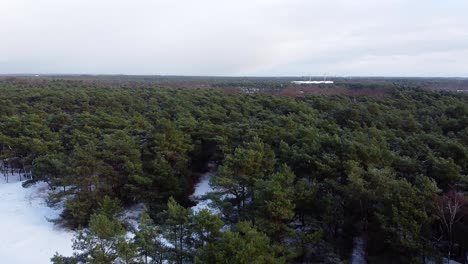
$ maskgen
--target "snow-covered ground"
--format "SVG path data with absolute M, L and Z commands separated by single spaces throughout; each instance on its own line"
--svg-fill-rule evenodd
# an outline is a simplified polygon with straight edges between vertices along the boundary
M 361 237 L 358 237 L 354 239 L 354 247 L 352 252 L 351 263 L 352 264 L 365 264 L 367 263 L 366 258 L 366 251 L 365 246 L 366 248 L 366 243 L 365 238 Z
M 142 203 L 140 203 L 125 209 L 120 219 L 122 222 L 126 223 L 134 229 L 136 230 L 139 229 L 139 223 L 140 215 L 146 210 L 146 206 Z M 131 237 L 133 237 L 133 235 L 130 231 L 127 235 Z
M 56 219 L 62 210 L 51 208 L 47 206 L 44 199 L 47 195 L 48 191 L 47 184 L 43 183 L 39 183 L 24 189 L 16 176 L 10 176 L 9 183 L 6 183 L 2 174 L 0 176 L 0 263 L 16 264 L 45 263 L 50 263 L 50 259 L 56 252 L 69 257 L 72 253 L 72 241 L 73 233 L 57 226 L 46 219 Z
M 447 258 L 443 258 L 441 263 L 444 264 L 460 264 L 462 263 L 452 260 L 448 260 Z M 429 259 L 426 259 L 424 263 L 427 264 L 433 264 L 440 263 Z
M 213 172 L 207 172 L 200 177 L 199 182 L 199 183 L 195 185 L 195 189 L 194 192 L 191 197 L 192 199 L 197 200 L 204 196 L 205 195 L 211 192 L 213 192 L 213 190 L 209 184 L 210 179 L 213 174 Z M 205 208 L 209 209 L 208 205 L 212 201 L 208 199 L 206 200 L 201 200 L 194 206 L 191 209 L 196 213 Z
M 73 232 L 55 225 L 46 219 L 56 219 L 62 210 L 48 207 L 45 201 L 49 191 L 46 183 L 42 182 L 31 186 L 27 188 L 23 188 L 18 175 L 9 176 L 9 181 L 7 184 L 4 175 L 0 174 L 0 263 L 16 264 L 45 263 L 50 263 L 50 258 L 57 252 L 65 256 L 71 256 L 73 252 L 72 245 Z M 208 172 L 201 176 L 199 183 L 195 187 L 195 191 L 192 196 L 195 201 L 213 190 L 208 184 L 213 172 Z M 126 210 L 123 218 L 132 226 L 137 227 L 137 220 L 144 207 L 140 204 Z M 204 208 L 208 208 L 209 200 L 202 200 L 191 209 L 197 212 Z

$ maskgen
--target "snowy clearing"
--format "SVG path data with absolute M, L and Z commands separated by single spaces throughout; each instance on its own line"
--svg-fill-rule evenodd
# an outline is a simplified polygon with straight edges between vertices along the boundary
M 73 252 L 72 247 L 73 232 L 55 225 L 46 219 L 56 219 L 61 212 L 61 209 L 53 208 L 48 207 L 45 201 L 49 191 L 47 184 L 43 182 L 37 183 L 27 188 L 23 188 L 18 175 L 9 176 L 8 184 L 3 174 L 0 173 L 0 232 L 1 236 L 0 251 L 0 263 L 18 264 L 43 263 L 50 263 L 50 258 L 57 252 L 65 256 L 71 256 Z M 209 180 L 213 173 L 209 172 L 202 175 L 199 182 L 195 187 L 195 191 L 192 195 L 193 199 L 197 200 L 213 190 L 209 185 Z M 144 209 L 143 204 L 139 204 L 126 210 L 123 217 L 133 228 L 138 228 L 138 218 L 140 214 Z M 211 200 L 202 200 L 195 205 L 192 209 L 197 212 L 204 208 L 208 208 L 208 204 Z M 169 242 L 165 241 L 167 246 L 171 246 Z
M 50 263 L 50 258 L 57 252 L 63 255 L 68 256 L 72 255 L 72 244 L 73 232 L 66 230 L 55 225 L 47 220 L 57 218 L 61 210 L 48 207 L 43 198 L 47 197 L 48 189 L 46 183 L 38 183 L 28 188 L 23 188 L 21 182 L 14 176 L 9 176 L 9 183 L 6 183 L 2 174 L 0 174 L 0 232 L 1 236 L 0 253 L 0 262 L 12 264 Z
M 209 199 L 205 200 L 198 200 L 207 194 L 211 192 L 213 192 L 213 190 L 209 184 L 210 179 L 213 174 L 213 172 L 207 172 L 200 177 L 199 182 L 199 183 L 195 185 L 195 188 L 194 192 L 191 196 L 192 200 L 198 201 L 196 205 L 192 207 L 192 210 L 196 213 L 197 213 L 203 209 L 210 209 L 208 205 L 212 202 Z
M 365 264 L 367 263 L 366 258 L 366 241 L 364 237 L 358 237 L 354 239 L 354 247 L 352 253 L 351 264 Z

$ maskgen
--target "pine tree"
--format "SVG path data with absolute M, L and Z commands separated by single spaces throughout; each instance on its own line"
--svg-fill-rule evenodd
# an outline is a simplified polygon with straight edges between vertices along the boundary
M 236 226 L 237 231 L 235 232 L 229 230 L 222 233 L 221 238 L 213 242 L 206 245 L 199 251 L 201 252 L 200 257 L 196 259 L 195 263 L 224 263 L 241 264 L 245 263 L 266 264 L 285 263 L 285 259 L 279 256 L 278 248 L 272 246 L 268 236 L 252 227 L 252 224 L 247 222 L 239 222 Z
M 188 226 L 190 219 L 191 214 L 191 210 L 187 209 L 180 205 L 171 197 L 168 202 L 168 208 L 165 214 L 165 222 L 163 231 L 164 237 L 172 244 L 172 249 L 169 253 L 169 259 L 176 263 L 180 264 L 190 257 L 189 250 L 189 244 L 191 236 L 189 232 Z
M 139 229 L 136 231 L 134 240 L 138 251 L 142 258 L 145 264 L 151 263 L 158 264 L 162 264 L 167 255 L 167 248 L 161 240 L 162 234 L 162 230 L 158 227 L 154 225 L 153 221 L 150 217 L 146 211 L 141 214 L 139 224 Z
M 78 262 L 82 262 L 99 264 L 114 263 L 118 257 L 126 263 L 134 263 L 133 261 L 136 257 L 136 247 L 130 244 L 126 239 L 126 231 L 116 216 L 122 210 L 118 203 L 108 197 L 105 197 L 98 212 L 93 214 L 90 219 L 88 228 L 78 231 L 73 241 L 73 248 L 75 251 L 73 259 Z M 60 263 L 71 260 L 57 255 L 52 260 L 56 263 Z
M 294 187 L 293 185 L 295 177 L 294 173 L 286 166 L 284 166 L 280 171 L 269 176 L 268 179 L 258 181 L 256 185 L 255 199 L 256 215 L 256 225 L 262 228 L 261 230 L 272 236 L 278 243 L 286 231 L 291 231 L 286 224 L 291 220 L 294 215 L 294 211 L 295 207 L 293 199 L 294 199 Z
M 196 250 L 202 247 L 208 243 L 212 243 L 221 236 L 221 231 L 220 231 L 224 224 L 218 216 L 212 213 L 208 209 L 203 209 L 191 217 L 191 230 L 193 234 L 195 242 L 193 246 Z
M 254 198 L 254 191 L 256 182 L 263 179 L 273 171 L 275 160 L 274 153 L 269 146 L 265 144 L 256 136 L 252 142 L 248 143 L 244 146 L 236 149 L 233 154 L 227 156 L 223 165 L 219 168 L 217 173 L 212 179 L 210 184 L 217 190 L 218 197 L 215 200 L 223 213 L 227 217 L 233 222 L 239 220 L 252 219 L 252 212 L 251 203 Z

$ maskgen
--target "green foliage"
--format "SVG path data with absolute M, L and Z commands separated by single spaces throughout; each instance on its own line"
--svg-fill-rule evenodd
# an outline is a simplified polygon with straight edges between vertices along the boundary
M 67 263 L 73 260 L 79 262 L 84 261 L 87 263 L 114 263 L 117 258 L 121 259 L 126 263 L 134 263 L 137 257 L 136 250 L 136 246 L 128 243 L 125 237 L 126 231 L 118 219 L 116 218 L 119 207 L 117 203 L 106 197 L 99 211 L 91 216 L 89 223 L 89 228 L 78 231 L 73 242 L 73 249 L 76 251 L 72 259 L 65 258 L 56 254 L 51 260 L 55 263 Z
M 165 227 L 163 230 L 164 235 L 173 246 L 173 250 L 169 252 L 168 258 L 176 263 L 183 263 L 186 258 L 187 260 L 190 256 L 189 250 L 190 229 L 189 231 L 188 226 L 191 214 L 191 210 L 185 208 L 179 204 L 171 197 L 168 202 L 168 208 L 166 212 L 165 219 Z
M 206 209 L 203 209 L 192 217 L 192 224 L 191 228 L 193 233 L 195 237 L 195 247 L 200 248 L 208 243 L 212 243 L 221 236 L 221 229 L 224 225 L 219 216 L 215 215 Z
M 367 237 L 369 258 L 397 262 L 408 262 L 445 251 L 445 241 L 437 239 L 439 221 L 431 218 L 435 194 L 442 195 L 453 189 L 461 193 L 468 193 L 468 107 L 466 95 L 401 88 L 389 89 L 389 85 L 344 83 L 354 91 L 365 88 L 377 93 L 384 89 L 385 97 L 307 96 L 293 98 L 264 95 L 243 95 L 211 89 L 167 89 L 144 83 L 133 86 L 121 82 L 111 88 L 101 83 L 57 80 L 36 82 L 25 80 L 1 80 L 0 85 L 0 158 L 4 175 L 19 172 L 34 181 L 45 180 L 54 191 L 49 200 L 51 204 L 64 204 L 65 208 L 60 220 L 71 227 L 94 226 L 91 237 L 116 232 L 109 240 L 120 238 L 120 229 L 112 216 L 117 212 L 114 201 L 123 206 L 144 202 L 150 215 L 162 225 L 156 228 L 147 217 L 141 224 L 147 226 L 135 240 L 114 244 L 108 260 L 96 244 L 88 242 L 90 254 L 108 261 L 118 256 L 129 263 L 145 256 L 155 260 L 192 261 L 196 256 L 202 261 L 212 253 L 209 248 L 220 249 L 220 256 L 243 260 L 242 256 L 234 254 L 233 249 L 238 248 L 247 256 L 266 251 L 287 261 L 325 262 L 329 259 L 346 262 L 349 258 L 354 237 Z M 210 160 L 220 164 L 211 184 L 217 190 L 211 196 L 223 222 L 216 216 L 204 211 L 194 215 L 187 207 L 192 204 L 189 197 L 198 174 Z M 235 229 L 236 223 L 251 220 L 253 239 Z M 265 245 L 265 236 L 270 243 L 268 248 L 250 250 L 246 240 L 259 240 L 259 246 Z M 233 85 L 255 85 L 267 89 L 270 83 L 264 80 L 238 82 Z M 174 245 L 173 249 L 164 248 L 155 237 L 166 236 Z M 462 259 L 465 240 L 458 238 L 459 255 L 453 257 Z M 57 256 L 54 261 L 65 263 L 71 260 Z M 467 225 L 460 224 L 458 233 L 462 236 Z M 232 248 L 223 248 L 219 241 L 226 241 Z M 296 253 L 284 252 L 284 247 L 292 248 Z M 100 213 L 101 205 L 110 211 Z M 261 256 L 259 262 L 270 260 Z M 221 226 L 229 231 L 221 232 Z
M 119 200 L 114 200 L 107 196 L 105 196 L 103 200 L 99 205 L 100 207 L 97 213 L 105 216 L 109 218 L 110 219 L 117 216 L 121 213 L 122 213 L 123 209 L 121 205 Z
M 256 189 L 257 191 L 254 199 L 257 213 L 257 222 L 259 227 L 266 233 L 280 241 L 281 238 L 289 229 L 286 224 L 290 222 L 294 215 L 294 188 L 293 184 L 295 176 L 291 170 L 285 165 L 280 171 L 268 177 L 267 180 L 261 180 L 256 183 Z
M 239 263 L 285 263 L 285 260 L 279 256 L 275 248 L 270 246 L 270 242 L 269 237 L 252 227 L 251 223 L 245 222 L 239 222 L 236 226 L 237 232 L 228 231 L 224 232 L 219 240 L 213 243 L 209 243 L 205 247 L 201 249 L 201 256 L 195 263 Z
M 163 242 L 160 241 L 160 238 L 163 232 L 161 228 L 154 225 L 152 220 L 147 212 L 143 212 L 140 217 L 139 225 L 139 229 L 135 232 L 135 244 L 139 253 L 144 261 L 145 264 L 152 263 L 162 263 L 166 256 L 167 249 Z M 148 257 L 151 261 L 149 263 Z
M 275 162 L 274 154 L 272 150 L 257 137 L 255 137 L 253 142 L 246 143 L 243 147 L 236 148 L 233 154 L 227 155 L 222 167 L 218 168 L 218 172 L 212 179 L 212 185 L 219 190 L 219 204 L 223 213 L 233 221 L 251 219 L 251 210 L 249 201 L 254 198 L 254 189 L 256 182 L 263 179 L 273 171 Z M 225 207 L 227 201 L 231 203 Z

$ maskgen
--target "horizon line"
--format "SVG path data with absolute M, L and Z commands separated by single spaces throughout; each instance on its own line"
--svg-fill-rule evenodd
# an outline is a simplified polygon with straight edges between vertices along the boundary
M 115 73 L 0 73 L 0 77 L 36 77 L 47 76 L 51 77 L 56 76 L 121 76 L 148 77 L 200 77 L 233 78 L 301 78 L 306 77 L 319 78 L 323 78 L 323 75 L 212 75 L 170 74 L 137 74 Z M 468 79 L 468 76 L 416 76 L 382 75 L 330 75 L 326 78 L 436 78 L 459 79 Z

